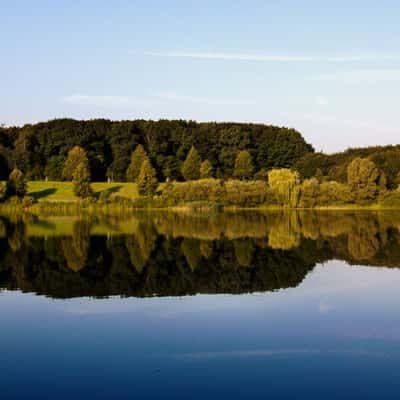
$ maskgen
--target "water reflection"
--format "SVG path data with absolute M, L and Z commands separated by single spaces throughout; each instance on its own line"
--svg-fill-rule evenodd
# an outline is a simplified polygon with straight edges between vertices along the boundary
M 124 218 L 78 217 L 0 216 L 0 283 L 3 288 L 33 292 L 57 298 L 88 296 L 102 297 L 114 295 L 143 297 L 150 296 L 179 296 L 198 293 L 242 293 L 273 290 L 297 286 L 316 264 L 333 259 L 340 259 L 352 264 L 394 267 L 400 267 L 400 213 L 376 212 L 306 212 L 230 213 L 211 215 L 191 215 L 161 212 L 152 214 L 137 214 Z

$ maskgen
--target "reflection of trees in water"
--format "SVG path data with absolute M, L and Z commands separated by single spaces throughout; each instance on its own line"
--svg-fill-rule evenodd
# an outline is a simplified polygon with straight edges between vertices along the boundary
M 288 250 L 292 248 L 298 247 L 300 243 L 300 229 L 298 219 L 298 215 L 295 213 L 286 213 L 281 215 L 280 213 L 279 218 L 275 218 L 273 225 L 269 227 L 268 244 L 271 248 L 276 249 Z
M 140 274 L 147 263 L 154 248 L 157 235 L 155 231 L 152 223 L 139 223 L 135 234 L 127 236 L 125 241 L 126 247 L 129 253 L 131 262 L 135 269 Z
M 1 218 L 0 220 L 0 238 L 6 236 L 6 227 L 4 222 Z
M 213 252 L 213 244 L 211 241 L 207 241 L 203 240 L 200 244 L 200 251 L 202 256 L 206 259 L 210 258 L 212 256 Z
M 202 257 L 202 255 L 200 247 L 200 240 L 189 238 L 184 238 L 181 244 L 181 250 L 191 270 L 194 271 L 197 267 Z
M 379 248 L 383 245 L 386 240 L 386 230 L 381 230 L 377 220 L 372 218 L 362 218 L 357 218 L 357 223 L 351 230 L 348 235 L 348 249 L 351 256 L 357 260 L 368 260 L 375 256 Z M 384 242 L 381 242 L 382 238 Z
M 185 216 L 176 217 L 159 214 L 135 219 L 129 235 L 90 236 L 91 226 L 97 222 L 82 218 L 74 224 L 72 237 L 28 237 L 24 220 L 3 221 L 7 236 L 0 239 L 0 277 L 5 287 L 27 290 L 58 297 L 124 295 L 134 296 L 169 295 L 181 295 L 197 293 L 238 293 L 271 290 L 294 286 L 300 283 L 315 264 L 334 258 L 342 259 L 355 264 L 400 267 L 400 216 L 381 213 L 369 213 L 278 212 L 272 213 L 223 214 L 207 218 L 191 215 L 185 223 Z
M 248 267 L 252 265 L 252 262 L 255 249 L 254 246 L 253 241 L 248 239 L 239 239 L 232 242 L 234 243 L 234 247 L 235 255 L 238 265 L 242 266 L 243 267 Z
M 62 239 L 62 245 L 64 256 L 66 260 L 68 267 L 75 272 L 77 272 L 84 268 L 88 259 L 89 250 L 90 244 L 90 239 L 91 221 L 84 219 L 78 219 L 74 224 L 73 229 L 73 233 L 72 237 Z
M 26 231 L 25 224 L 23 221 L 19 220 L 14 224 L 13 223 L 11 231 L 8 235 L 8 241 L 9 245 L 13 252 L 16 252 L 20 250 L 24 244 L 26 240 L 26 236 L 25 235 Z

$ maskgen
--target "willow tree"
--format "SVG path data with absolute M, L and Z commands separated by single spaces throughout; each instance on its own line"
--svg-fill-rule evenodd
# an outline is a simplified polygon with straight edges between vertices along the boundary
M 200 173 L 201 159 L 195 147 L 193 146 L 192 146 L 182 166 L 182 167 L 181 171 L 182 175 L 186 181 L 194 180 L 198 180 L 200 177 Z
M 141 144 L 139 144 L 132 153 L 130 163 L 126 172 L 126 177 L 128 182 L 136 182 L 140 173 L 141 167 L 144 161 L 149 159 L 148 158 L 147 154 L 144 148 Z
M 281 205 L 291 207 L 296 207 L 298 202 L 299 190 L 300 179 L 298 171 L 293 171 L 289 169 L 284 168 L 282 169 L 274 169 L 268 172 L 268 180 L 269 186 L 280 201 Z

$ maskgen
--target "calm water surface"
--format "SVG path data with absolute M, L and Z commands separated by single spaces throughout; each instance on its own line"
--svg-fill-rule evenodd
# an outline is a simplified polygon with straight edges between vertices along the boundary
M 1 318 L 0 367 L 1 398 L 80 399 L 151 398 L 197 399 L 214 398 L 399 399 L 400 386 L 400 213 L 304 213 L 257 213 L 205 215 L 139 214 L 123 218 L 79 217 L 0 216 L 0 314 Z

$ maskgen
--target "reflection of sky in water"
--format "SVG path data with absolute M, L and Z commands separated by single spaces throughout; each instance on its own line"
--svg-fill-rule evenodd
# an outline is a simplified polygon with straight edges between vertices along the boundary
M 1 332 L 0 351 L 1 356 L 0 379 L 5 399 L 13 396 L 51 398 L 153 398 L 256 397 L 327 398 L 392 398 L 400 387 L 398 367 L 400 360 L 400 270 L 394 269 L 349 266 L 335 261 L 316 267 L 297 288 L 247 295 L 206 295 L 177 298 L 128 298 L 55 300 L 16 292 L 0 293 Z

